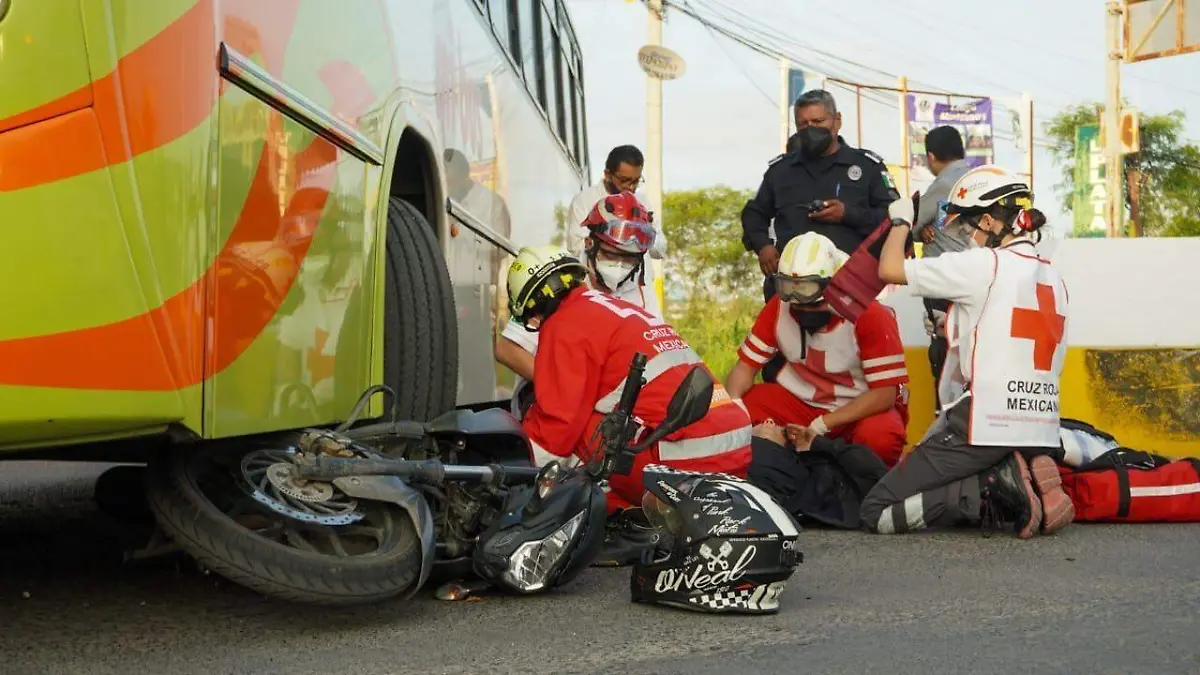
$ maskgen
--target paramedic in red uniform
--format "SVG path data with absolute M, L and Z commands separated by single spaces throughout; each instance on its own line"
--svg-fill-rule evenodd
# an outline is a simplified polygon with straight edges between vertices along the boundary
M 570 466 L 593 457 L 595 432 L 604 416 L 615 408 L 635 353 L 647 355 L 643 386 L 633 414 L 649 429 L 664 420 L 668 402 L 689 371 L 703 362 L 673 328 L 641 307 L 586 286 L 587 268 L 561 247 L 523 248 L 509 269 L 510 312 L 519 323 L 540 333 L 534 368 L 536 397 L 522 424 L 530 439 L 534 464 L 540 466 L 557 459 Z M 609 481 L 609 526 L 600 564 L 630 564 L 638 559 L 643 548 L 653 542 L 653 533 L 639 507 L 644 493 L 641 476 L 644 465 L 654 463 L 694 472 L 716 472 L 745 477 L 750 460 L 752 431 L 746 410 L 717 385 L 708 415 L 638 454 L 630 475 L 613 475 Z
M 833 314 L 821 296 L 825 285 L 848 257 L 823 235 L 809 232 L 792 239 L 784 248 L 774 280 L 777 291 L 757 318 L 751 332 L 738 350 L 738 359 L 725 384 L 731 396 L 743 399 L 754 425 L 767 421 L 805 426 L 817 434 L 843 439 L 853 444 L 868 446 L 889 468 L 897 463 L 905 445 L 907 417 L 900 401 L 900 389 L 908 380 L 902 343 L 896 320 L 890 309 L 875 301 L 853 324 Z M 754 384 L 754 375 L 780 351 L 788 362 L 772 383 Z
M 645 258 L 657 239 L 657 234 L 651 223 L 652 214 L 631 192 L 624 192 L 609 195 L 599 200 L 579 224 L 579 229 L 587 233 L 583 240 L 583 261 L 589 272 L 588 285 L 644 308 L 648 313 L 661 317 L 662 313 L 654 293 L 648 292 L 644 285 Z M 496 344 L 495 359 L 517 374 L 511 410 L 520 420 L 532 399 L 532 383 L 539 333 L 526 330 L 515 318 L 510 318 Z
M 948 213 L 972 231 L 968 249 L 931 258 L 905 259 L 905 238 L 909 236 L 914 210 L 913 200 L 899 200 L 890 207 L 891 228 L 879 254 L 879 277 L 884 282 L 908 285 L 916 296 L 951 301 L 946 326 L 949 353 L 938 385 L 942 409 L 924 438 L 903 461 L 874 486 L 864 499 L 860 514 L 865 529 L 882 534 L 904 533 L 937 526 L 974 525 L 990 529 L 1011 529 L 1021 538 L 1053 533 L 1071 522 L 1075 514 L 1051 455 L 1060 452 L 1059 384 L 1066 352 L 1067 290 L 1061 274 L 1038 253 L 1032 236 L 1045 222 L 1044 216 L 1033 208 L 1030 187 L 999 167 L 987 165 L 966 172 L 951 189 Z

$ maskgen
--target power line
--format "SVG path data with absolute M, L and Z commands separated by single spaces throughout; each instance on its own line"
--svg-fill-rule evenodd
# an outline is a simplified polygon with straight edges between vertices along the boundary
M 749 37 L 729 28 L 698 12 L 690 0 L 664 0 L 664 5 L 668 4 L 704 27 L 742 74 L 765 99 L 776 105 L 777 101 L 763 90 L 738 61 L 728 52 L 717 38 L 717 33 L 771 60 L 785 60 L 807 70 L 820 72 L 820 68 L 774 45 L 765 44 L 753 37 L 765 37 L 762 32 L 735 21 L 731 21 L 724 15 L 719 16 L 744 31 L 755 34 Z M 881 105 L 890 110 L 898 110 L 901 104 L 892 97 L 872 88 L 870 84 L 862 84 L 857 92 L 865 102 Z M 844 67 L 835 67 L 829 75 L 835 79 L 829 83 L 851 90 L 853 86 L 836 81 L 840 76 L 845 77 Z M 1048 148 L 1056 146 L 1045 138 L 1035 136 L 1033 145 Z M 891 75 L 886 72 L 829 55 L 833 60 L 844 61 L 850 65 L 864 67 L 876 72 Z M 993 135 L 1001 140 L 1013 141 L 1015 137 L 993 129 Z M 858 117 L 863 116 L 863 108 L 859 106 Z M 822 61 L 830 60 L 818 57 Z
M 836 81 L 840 79 L 850 81 L 857 76 L 848 72 L 845 65 L 862 68 L 894 78 L 895 74 L 839 57 L 824 51 L 802 45 L 785 37 L 782 41 L 817 53 L 814 59 L 828 65 L 817 65 L 775 44 L 770 44 L 773 37 L 767 33 L 779 34 L 773 29 L 768 27 L 763 30 L 713 9 L 706 4 L 701 5 L 724 21 L 738 28 L 740 32 L 734 31 L 712 19 L 699 13 L 689 0 L 686 7 L 674 6 L 692 19 L 772 59 L 784 59 L 805 69 L 825 74 L 835 80 L 832 84 L 838 84 L 848 89 L 854 89 Z M 896 110 L 900 104 L 871 86 L 864 83 L 861 97 Z M 735 8 L 722 5 L 724 9 L 737 14 L 751 23 L 755 21 Z M 942 89 L 939 91 L 951 96 L 952 92 Z M 940 89 L 931 85 L 929 89 Z M 915 79 L 913 84 L 920 84 Z
M 783 34 L 774 28 L 760 23 L 755 19 L 734 7 L 729 5 L 714 3 L 719 9 L 715 9 L 706 2 L 703 6 L 707 10 L 746 33 L 758 38 L 762 42 L 786 45 L 816 54 L 816 59 L 830 63 L 843 64 L 869 72 L 893 78 L 898 77 L 891 73 L 859 63 L 801 43 Z M 732 18 L 724 13 L 726 10 L 740 18 Z
M 1095 62 L 1073 53 L 1061 51 L 1049 48 L 1045 42 L 1038 42 L 1022 38 L 1015 34 L 1007 36 L 1004 41 L 1037 48 L 1041 53 L 1060 58 L 1070 60 L 1090 66 L 1097 66 Z M 1133 73 L 1127 73 L 1123 71 L 1122 77 L 1169 86 L 1175 91 L 1200 96 L 1200 91 L 1187 89 L 1179 86 L 1177 82 L 1168 82 Z M 968 26 L 951 18 L 945 13 L 938 15 L 938 21 L 957 26 L 973 34 L 978 30 L 978 26 Z M 884 7 L 895 8 L 889 3 L 884 3 Z M 914 18 L 911 14 L 904 12 L 905 17 Z
M 753 87 L 757 91 L 773 106 L 777 106 L 780 103 L 760 88 L 756 81 L 750 75 L 739 61 L 735 59 L 718 37 L 711 25 L 703 22 L 705 28 L 714 41 L 730 61 L 736 66 L 743 76 Z M 688 0 L 683 0 L 684 4 L 688 4 Z
M 714 31 L 762 55 L 775 60 L 783 59 L 812 71 L 820 71 L 825 69 L 813 65 L 805 58 L 800 58 L 777 47 L 765 45 L 760 41 L 756 41 L 741 34 L 737 33 L 705 16 L 696 11 L 690 4 L 682 5 L 674 0 L 670 0 L 663 4 L 673 7 L 685 15 Z M 831 57 L 840 60 L 835 56 Z

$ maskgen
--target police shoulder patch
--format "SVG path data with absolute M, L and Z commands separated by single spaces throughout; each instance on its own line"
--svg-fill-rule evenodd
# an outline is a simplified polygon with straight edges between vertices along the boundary
M 873 161 L 878 164 L 886 165 L 885 159 L 879 155 L 871 150 L 860 148 L 859 151 L 864 155 Z

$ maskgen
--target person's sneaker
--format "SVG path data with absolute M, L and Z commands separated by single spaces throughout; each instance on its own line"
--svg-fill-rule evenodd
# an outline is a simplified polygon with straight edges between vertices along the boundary
M 1053 534 L 1073 522 L 1075 511 L 1072 501 L 1062 487 L 1061 475 L 1056 464 L 1049 456 L 1041 455 L 1034 458 L 1029 464 L 1033 484 L 1042 504 L 1043 518 L 1040 531 L 1045 535 Z
M 617 512 L 610 516 L 606 525 L 604 542 L 601 553 L 591 565 L 598 567 L 619 567 L 633 564 L 640 560 L 643 552 L 654 545 L 656 533 L 640 509 L 631 509 Z
M 1020 539 L 1028 539 L 1036 533 L 1042 522 L 1042 505 L 1032 486 L 1030 468 L 1019 452 L 1014 453 L 981 476 L 981 488 L 983 503 L 983 524 L 985 528 L 995 527 L 1014 530 Z

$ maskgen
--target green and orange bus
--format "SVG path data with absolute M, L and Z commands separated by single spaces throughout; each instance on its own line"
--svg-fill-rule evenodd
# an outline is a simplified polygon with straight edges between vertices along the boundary
M 579 192 L 588 174 L 582 57 L 562 0 L 0 0 L 0 456 L 148 462 L 147 493 L 160 524 L 181 546 L 231 578 L 284 597 L 336 601 L 381 597 L 404 590 L 389 574 L 413 549 L 411 526 L 385 517 L 340 539 L 242 519 L 230 474 L 247 471 L 247 453 L 276 444 L 284 431 L 338 424 L 368 388 L 382 383 L 397 392 L 394 411 L 403 419 L 426 420 L 452 409 L 502 397 L 492 356 L 496 330 L 504 317 L 502 269 L 520 245 L 550 242 L 557 231 L 556 211 Z M 376 395 L 365 417 L 384 416 L 385 398 Z M 332 579 L 327 556 L 343 558 Z

